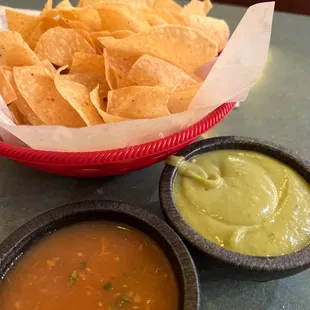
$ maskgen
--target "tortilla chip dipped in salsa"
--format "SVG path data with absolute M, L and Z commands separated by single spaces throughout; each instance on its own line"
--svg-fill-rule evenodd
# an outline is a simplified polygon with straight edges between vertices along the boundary
M 62 1 L 54 8 L 53 1 L 48 0 L 39 16 L 34 16 L 11 9 L 6 10 L 8 30 L 0 32 L 0 94 L 12 115 L 12 120 L 18 125 L 60 125 L 70 127 L 81 127 L 107 123 L 122 122 L 128 120 L 154 118 L 186 111 L 192 99 L 199 89 L 203 81 L 196 73 L 197 69 L 217 56 L 218 52 L 224 48 L 229 38 L 229 29 L 225 21 L 206 16 L 212 7 L 210 0 L 192 0 L 183 8 L 172 0 L 132 0 L 128 1 L 80 0 L 76 8 L 67 0 Z

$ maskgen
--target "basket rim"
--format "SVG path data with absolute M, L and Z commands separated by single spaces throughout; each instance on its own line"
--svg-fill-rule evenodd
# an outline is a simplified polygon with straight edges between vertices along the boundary
M 0 156 L 26 163 L 47 164 L 73 164 L 82 165 L 88 164 L 91 159 L 93 164 L 108 163 L 138 159 L 140 158 L 153 157 L 162 153 L 178 145 L 185 143 L 194 139 L 210 129 L 227 116 L 233 109 L 236 103 L 234 102 L 228 102 L 222 104 L 198 122 L 181 131 L 166 137 L 160 139 L 145 143 L 128 147 L 114 149 L 112 150 L 75 152 L 61 151 L 53 151 L 33 149 L 22 146 L 13 145 L 0 141 Z

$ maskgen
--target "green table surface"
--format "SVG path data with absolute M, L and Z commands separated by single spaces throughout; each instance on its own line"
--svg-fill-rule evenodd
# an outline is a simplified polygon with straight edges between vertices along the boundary
M 310 159 L 310 56 L 310 41 L 309 37 L 310 17 L 275 12 L 270 52 L 263 77 L 253 88 L 247 101 L 241 104 L 240 108 L 232 112 L 223 122 L 210 132 L 210 136 L 227 135 L 239 135 L 255 137 L 272 141 L 294 150 L 301 155 Z M 88 199 L 108 199 L 121 200 L 135 204 L 161 216 L 157 192 L 159 177 L 163 167 L 162 163 L 134 173 L 118 177 L 97 179 L 83 179 L 59 177 L 41 173 L 19 165 L 1 157 L 0 162 L 0 242 L 21 225 L 40 213 L 66 203 Z M 214 270 L 207 259 L 194 252 L 193 254 L 199 270 L 201 289 L 202 309 L 235 310 L 255 310 L 286 309 L 303 310 L 310 309 L 310 272 L 306 271 L 298 275 L 282 280 L 260 283 L 240 281 L 228 279 L 218 270 Z M 225 19 L 233 30 L 245 12 L 245 8 L 225 5 L 215 5 L 211 15 Z M 38 9 L 43 8 L 44 0 L 0 0 L 0 4 L 23 8 Z

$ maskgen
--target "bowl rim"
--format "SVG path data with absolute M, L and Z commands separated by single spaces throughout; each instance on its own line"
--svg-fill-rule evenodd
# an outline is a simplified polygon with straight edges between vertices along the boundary
M 171 265 L 178 264 L 178 268 L 180 272 L 178 283 L 181 287 L 184 294 L 182 298 L 183 301 L 182 310 L 195 310 L 199 309 L 200 303 L 200 294 L 199 281 L 196 267 L 188 250 L 181 239 L 171 227 L 167 225 L 164 221 L 155 215 L 139 207 L 121 201 L 105 200 L 88 200 L 67 204 L 50 210 L 34 218 L 27 222 L 7 237 L 0 245 L 0 284 L 6 273 L 14 263 L 25 251 L 40 239 L 57 230 L 68 226 L 83 222 L 98 221 L 98 214 L 102 215 L 99 221 L 113 221 L 108 217 L 119 215 L 123 217 L 119 222 L 137 229 L 145 233 L 153 239 L 150 235 L 152 230 L 161 242 L 156 241 L 162 249 L 165 254 L 167 254 L 167 246 L 176 259 L 173 261 L 167 256 Z M 147 227 L 147 231 L 137 228 L 140 224 Z M 130 223 L 124 221 L 125 216 Z M 166 250 L 161 247 L 164 243 Z M 104 219 L 105 215 L 107 219 Z
M 159 189 L 159 197 L 162 210 L 169 223 L 184 239 L 204 253 L 225 263 L 238 267 L 252 271 L 280 272 L 298 270 L 310 266 L 310 244 L 302 249 L 295 252 L 279 256 L 251 256 L 228 250 L 208 240 L 195 231 L 183 218 L 175 205 L 172 194 L 172 187 L 176 172 L 176 168 L 166 164 L 160 178 Z M 273 143 L 254 138 L 234 136 L 220 136 L 199 141 L 176 153 L 177 156 L 183 156 L 187 159 L 202 153 L 215 150 L 226 149 L 247 150 L 265 154 L 270 156 L 291 167 L 296 171 L 310 184 L 310 163 L 305 159 L 299 156 L 288 149 Z

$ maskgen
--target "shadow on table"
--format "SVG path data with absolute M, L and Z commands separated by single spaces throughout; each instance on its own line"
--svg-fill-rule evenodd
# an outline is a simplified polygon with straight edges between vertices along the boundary
M 197 249 L 192 246 L 187 245 L 194 259 L 197 268 L 199 272 L 200 279 L 203 281 L 213 281 L 222 280 L 226 278 L 234 280 L 241 280 L 249 282 L 257 282 L 255 283 L 264 282 L 268 282 L 264 279 L 261 279 L 261 273 L 255 273 L 251 271 L 244 271 L 239 268 L 231 266 L 211 257 L 205 255 Z
M 247 280 L 242 276 L 238 276 L 222 263 L 212 258 L 207 257 L 193 247 L 188 247 L 194 259 L 199 275 L 201 294 L 201 309 L 206 310 L 229 310 L 233 309 L 242 310 L 268 310 L 283 309 L 279 302 L 279 297 L 278 299 L 276 307 L 274 307 L 274 301 L 276 296 L 278 296 L 282 289 L 279 286 L 279 281 L 258 282 Z

